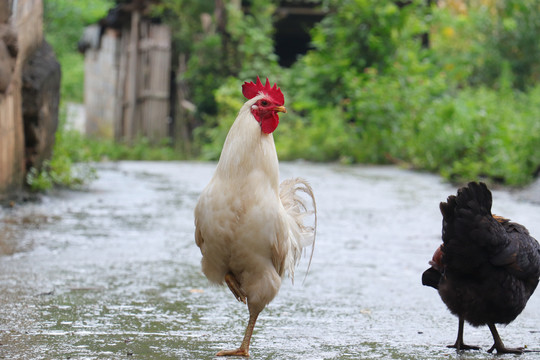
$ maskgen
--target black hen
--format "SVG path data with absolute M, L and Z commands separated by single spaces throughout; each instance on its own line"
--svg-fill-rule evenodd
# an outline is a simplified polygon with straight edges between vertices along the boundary
M 471 346 L 463 344 L 463 330 L 464 320 L 475 326 L 488 325 L 495 343 L 488 351 L 496 349 L 498 353 L 523 353 L 523 348 L 506 348 L 498 335 L 495 324 L 507 324 L 513 321 L 522 311 L 538 284 L 540 275 L 540 246 L 524 226 L 491 214 L 492 196 L 485 183 L 472 183 L 458 190 L 457 196 L 449 196 L 446 203 L 442 202 L 439 207 L 443 216 L 442 236 L 443 244 L 438 248 L 430 262 L 431 267 L 423 273 L 422 284 L 436 288 L 443 301 L 452 313 L 459 317 L 458 335 L 454 345 L 449 345 L 459 350 L 480 348 L 475 346 Z

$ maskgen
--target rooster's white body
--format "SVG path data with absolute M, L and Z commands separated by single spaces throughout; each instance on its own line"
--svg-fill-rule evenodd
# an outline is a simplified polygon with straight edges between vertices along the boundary
M 278 162 L 273 135 L 264 133 L 251 111 L 253 105 L 264 96 L 260 94 L 245 103 L 230 130 L 224 144 L 220 159 L 213 177 L 202 193 L 195 209 L 195 239 L 202 252 L 202 270 L 209 280 L 216 284 L 223 284 L 228 273 L 234 277 L 247 301 L 250 313 L 256 317 L 276 295 L 281 285 L 282 278 L 286 272 L 292 277 L 303 248 L 314 243 L 315 228 L 304 226 L 302 217 L 310 212 L 297 192 L 307 193 L 313 202 L 313 214 L 315 210 L 315 203 L 311 187 L 302 179 L 285 180 L 280 187 Z M 229 353 L 220 355 L 239 355 Z

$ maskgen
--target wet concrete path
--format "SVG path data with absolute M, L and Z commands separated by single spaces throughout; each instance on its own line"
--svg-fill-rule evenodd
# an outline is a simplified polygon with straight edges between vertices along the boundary
M 98 165 L 100 178 L 85 191 L 59 191 L 44 197 L 41 202 L 0 210 L 0 359 L 212 359 L 218 350 L 239 346 L 247 319 L 247 308 L 235 300 L 226 288 L 211 287 L 199 269 L 200 253 L 193 240 L 193 211 L 198 195 L 213 173 L 215 164 L 180 162 L 123 162 Z M 295 285 L 286 279 L 278 297 L 261 313 L 252 342 L 251 355 L 253 359 L 470 359 L 512 358 L 516 356 L 496 356 L 485 353 L 492 343 L 488 328 L 465 327 L 465 342 L 482 346 L 483 350 L 458 354 L 444 346 L 454 342 L 457 331 L 457 319 L 447 311 L 435 290 L 421 285 L 420 276 L 440 241 L 441 221 L 438 204 L 457 189 L 433 175 L 410 172 L 391 167 L 352 167 L 285 162 L 281 167 L 281 177 L 303 176 L 313 184 L 319 211 L 318 236 L 311 269 L 303 284 L 308 258 L 300 264 Z M 540 239 L 540 205 L 525 200 L 537 194 L 533 187 L 529 192 L 494 191 L 494 212 L 527 225 L 532 235 Z M 540 349 L 540 293 L 535 293 L 521 316 L 509 326 L 499 328 L 505 345 Z M 540 354 L 524 354 L 518 359 L 540 359 Z

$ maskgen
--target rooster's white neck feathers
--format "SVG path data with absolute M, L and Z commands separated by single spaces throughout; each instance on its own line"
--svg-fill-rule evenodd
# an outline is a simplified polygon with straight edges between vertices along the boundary
M 278 160 L 275 146 L 272 134 L 266 134 L 262 132 L 260 125 L 251 112 L 251 107 L 264 95 L 259 95 L 245 102 L 236 119 L 230 129 L 225 141 L 216 171 L 215 175 L 233 180 L 248 176 L 248 172 L 255 170 L 259 170 L 264 172 L 271 184 L 277 191 L 279 184 L 279 179 Z

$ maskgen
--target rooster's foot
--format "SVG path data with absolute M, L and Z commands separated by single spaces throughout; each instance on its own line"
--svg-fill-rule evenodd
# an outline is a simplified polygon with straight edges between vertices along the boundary
M 246 349 L 238 348 L 239 349 L 231 350 L 224 350 L 220 351 L 215 355 L 218 356 L 239 356 L 248 357 L 250 356 L 247 350 Z
M 231 291 L 238 301 L 242 302 L 246 305 L 246 294 L 244 290 L 243 290 L 235 277 L 232 273 L 227 273 L 225 276 L 225 281 Z M 245 355 L 238 355 L 241 356 L 247 356 Z M 241 350 L 239 349 L 238 349 L 234 351 Z

